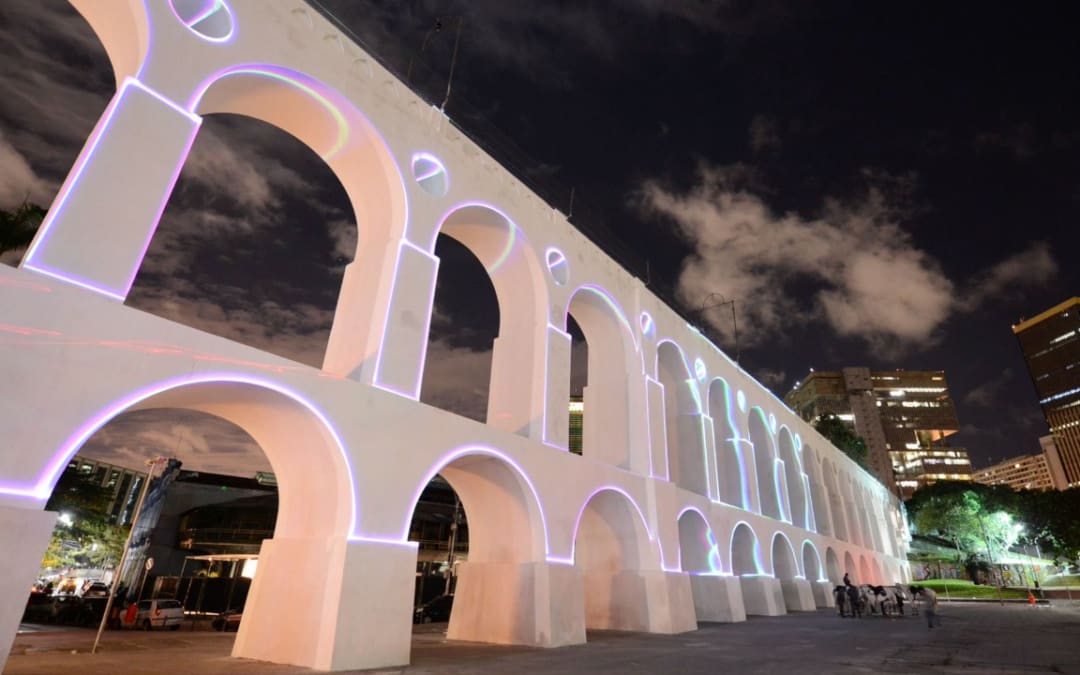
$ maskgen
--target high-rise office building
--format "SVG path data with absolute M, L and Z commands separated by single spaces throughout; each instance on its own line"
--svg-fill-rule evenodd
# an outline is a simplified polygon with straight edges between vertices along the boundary
M 569 403 L 569 430 L 568 447 L 569 451 L 580 456 L 583 451 L 583 400 L 581 396 L 572 396 Z
M 975 471 L 974 478 L 976 482 L 989 485 L 1008 485 L 1016 490 L 1039 490 L 1066 489 L 1067 483 L 1062 466 L 1051 436 L 1039 438 L 1043 449 L 1040 453 L 1011 458 L 986 468 Z
M 945 439 L 960 427 L 943 371 L 874 371 L 857 367 L 834 371 L 813 371 L 785 397 L 786 403 L 805 420 L 813 422 L 824 414 L 833 414 L 852 425 L 868 446 L 867 466 L 891 491 L 899 487 L 906 498 L 918 487 L 939 480 L 971 480 L 970 462 L 964 449 L 948 447 Z
M 1017 337 L 1038 396 L 1040 404 L 1058 452 L 1069 486 L 1080 486 L 1080 297 L 1074 297 L 1014 326 L 1013 331 Z

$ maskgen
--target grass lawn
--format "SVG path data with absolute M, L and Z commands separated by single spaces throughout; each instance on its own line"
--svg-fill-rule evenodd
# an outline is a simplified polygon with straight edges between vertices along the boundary
M 966 580 L 950 580 L 933 579 L 913 582 L 916 585 L 921 585 L 931 589 L 938 593 L 939 599 L 943 600 L 949 598 L 960 598 L 999 599 L 998 589 L 992 586 L 976 585 Z M 1005 599 L 1027 599 L 1027 591 L 1023 589 L 1009 588 L 1000 591 L 1000 598 Z
M 1046 579 L 1042 585 L 1045 587 L 1063 587 L 1067 586 L 1072 587 L 1080 587 L 1080 575 L 1074 574 L 1069 575 L 1055 575 Z

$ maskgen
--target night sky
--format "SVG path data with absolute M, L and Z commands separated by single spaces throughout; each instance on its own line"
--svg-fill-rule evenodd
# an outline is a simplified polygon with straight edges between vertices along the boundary
M 983 3 L 656 1 L 549 3 L 322 1 L 374 54 L 436 106 L 443 102 L 460 20 L 459 48 L 446 112 L 455 123 L 689 317 L 694 312 L 729 353 L 734 351 L 730 307 L 709 307 L 710 292 L 735 300 L 741 364 L 781 397 L 805 372 L 853 366 L 945 370 L 963 428 L 951 442 L 970 451 L 975 466 L 1038 450 L 1037 437 L 1047 432 L 1011 326 L 1080 292 L 1076 214 L 1080 205 L 1080 47 L 1070 6 L 1035 2 L 999 10 Z M 127 304 L 316 366 L 321 363 L 343 265 L 350 259 L 356 231 L 343 189 L 315 154 L 281 131 L 255 120 L 225 115 L 207 117 Z M 116 85 L 104 52 L 86 23 L 62 1 L 5 0 L 0 13 L 0 207 L 12 207 L 26 196 L 48 205 Z M 438 244 L 443 260 L 423 401 L 482 418 L 497 308 L 490 286 L 472 255 L 450 240 Z M 252 441 L 227 424 L 187 413 L 144 412 L 120 419 L 89 442 L 87 453 L 124 462 L 159 452 L 180 455 L 190 468 L 250 474 Z

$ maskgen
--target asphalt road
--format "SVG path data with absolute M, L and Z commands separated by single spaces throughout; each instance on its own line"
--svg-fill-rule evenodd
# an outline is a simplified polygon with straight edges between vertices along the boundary
M 955 603 L 943 606 L 941 626 L 930 631 L 921 617 L 842 619 L 830 610 L 750 620 L 739 624 L 703 624 L 698 631 L 672 636 L 590 631 L 587 645 L 548 650 L 445 641 L 445 625 L 419 626 L 414 635 L 411 667 L 369 671 L 378 673 L 560 675 L 567 673 L 714 675 L 718 672 L 787 674 L 800 673 L 1080 673 L 1080 601 L 1042 606 Z M 170 632 L 107 631 L 98 655 L 87 654 L 95 633 L 91 630 L 27 629 L 18 636 L 3 675 L 30 675 L 185 672 L 212 673 L 308 673 L 313 671 L 228 657 L 234 635 L 202 630 Z

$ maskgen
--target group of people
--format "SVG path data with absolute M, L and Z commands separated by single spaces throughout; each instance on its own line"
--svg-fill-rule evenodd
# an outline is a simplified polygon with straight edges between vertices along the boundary
M 882 586 L 866 586 L 861 588 L 852 584 L 849 573 L 844 573 L 843 586 L 839 586 L 834 590 L 840 616 L 846 616 L 845 607 L 850 608 L 851 616 L 860 616 L 867 597 L 878 602 L 870 604 L 872 612 L 875 604 L 880 608 L 883 616 L 886 612 L 886 604 L 894 603 L 898 612 L 903 615 L 904 589 L 900 584 L 890 588 Z M 910 592 L 912 599 L 920 601 L 922 611 L 926 616 L 928 628 L 940 627 L 940 617 L 938 611 L 938 597 L 934 590 L 921 585 L 912 585 L 906 589 Z

